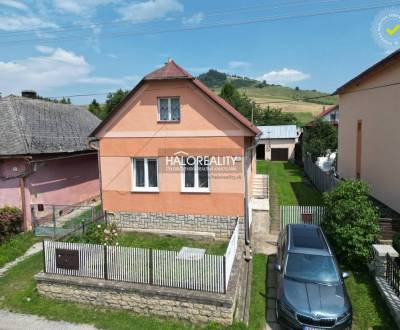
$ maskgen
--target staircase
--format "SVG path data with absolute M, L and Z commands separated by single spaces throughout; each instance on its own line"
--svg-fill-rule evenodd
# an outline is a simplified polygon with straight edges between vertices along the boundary
M 253 178 L 252 193 L 252 197 L 256 199 L 268 199 L 269 197 L 269 176 L 264 174 L 256 174 Z

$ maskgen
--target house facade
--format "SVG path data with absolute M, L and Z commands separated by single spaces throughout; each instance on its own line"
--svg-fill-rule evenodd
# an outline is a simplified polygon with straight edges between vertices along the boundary
M 270 160 L 274 161 L 276 160 L 281 161 L 294 160 L 295 154 L 295 146 L 298 141 L 299 134 L 296 125 L 278 125 L 274 126 L 261 126 L 257 127 L 262 131 L 261 139 L 257 147 L 257 160 Z
M 180 230 L 202 232 L 212 232 L 216 238 L 229 238 L 237 220 L 245 222 L 252 176 L 255 172 L 255 143 L 259 130 L 225 101 L 170 59 L 163 67 L 145 76 L 120 104 L 91 135 L 99 144 L 99 152 L 103 208 L 121 227 L 141 229 L 168 230 Z
M 397 126 L 400 121 L 400 87 L 399 83 L 400 71 L 400 51 L 396 51 L 368 69 L 338 89 L 341 118 L 339 129 L 338 169 L 340 176 L 347 178 L 360 179 L 370 183 L 372 190 L 372 196 L 400 213 L 400 177 L 399 173 L 400 163 L 400 156 L 398 152 L 400 139 L 400 131 Z
M 97 152 L 89 148 L 87 141 L 88 134 L 101 122 L 86 109 L 70 105 L 59 104 L 27 97 L 9 96 L 0 99 L 0 157 L 0 207 L 11 206 L 20 208 L 24 214 L 24 229 L 31 229 L 33 225 L 32 220 L 32 208 L 36 204 L 74 205 L 88 202 L 98 197 L 99 193 L 99 180 L 97 160 Z

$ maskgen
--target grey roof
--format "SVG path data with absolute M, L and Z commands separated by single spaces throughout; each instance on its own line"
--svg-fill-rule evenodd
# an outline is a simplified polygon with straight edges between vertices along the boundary
M 274 126 L 258 126 L 258 127 L 262 132 L 261 139 L 268 139 L 266 138 L 275 139 L 280 139 L 297 138 L 298 134 L 296 125 L 278 125 Z
M 81 107 L 16 96 L 10 96 L 0 99 L 0 155 L 19 155 L 53 153 L 66 153 L 90 150 L 87 142 L 87 138 L 91 132 L 99 125 L 100 121 L 96 116 Z

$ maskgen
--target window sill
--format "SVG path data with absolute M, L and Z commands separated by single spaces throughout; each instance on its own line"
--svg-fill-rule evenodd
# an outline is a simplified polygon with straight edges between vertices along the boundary
M 159 120 L 156 122 L 161 123 L 180 123 L 180 120 Z
M 131 190 L 132 193 L 136 193 L 139 192 L 139 193 L 143 192 L 148 193 L 159 193 L 159 188 L 140 188 L 136 187 Z
M 187 189 L 183 189 L 182 188 L 181 193 L 185 193 L 200 194 L 209 194 L 211 193 L 210 189 L 206 189 L 190 188 L 185 188 Z

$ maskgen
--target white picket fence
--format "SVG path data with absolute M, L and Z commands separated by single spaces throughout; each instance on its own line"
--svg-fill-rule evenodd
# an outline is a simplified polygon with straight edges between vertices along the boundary
M 181 288 L 193 290 L 212 292 L 224 293 L 224 257 L 215 255 L 202 255 L 201 258 L 192 258 L 193 256 L 175 251 L 157 250 L 153 250 L 153 284 L 161 286 Z
M 239 234 L 239 223 L 237 223 L 234 231 L 229 242 L 226 253 L 225 254 L 225 288 L 226 290 L 228 286 L 231 273 L 235 259 L 237 251 Z
M 197 255 L 192 253 L 187 254 L 181 251 L 156 250 L 150 249 L 75 243 L 43 241 L 44 256 L 44 269 L 45 273 L 72 276 L 77 276 L 154 285 L 210 292 L 225 293 L 227 289 L 237 250 L 239 234 L 239 224 L 237 224 L 231 238 L 224 256 L 201 254 Z M 63 262 L 68 264 L 63 266 Z
M 281 229 L 285 228 L 285 226 L 289 224 L 293 224 L 304 223 L 303 218 L 304 220 L 306 214 L 312 214 L 309 217 L 310 223 L 317 225 L 320 225 L 323 219 L 325 210 L 324 206 L 306 206 L 288 205 L 280 206 L 280 219 Z

